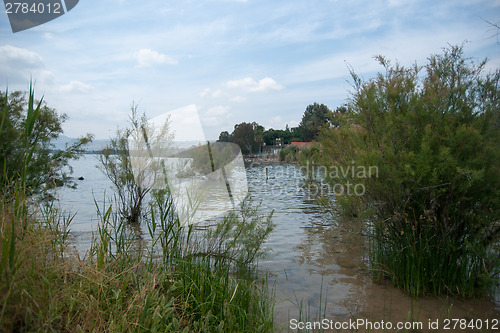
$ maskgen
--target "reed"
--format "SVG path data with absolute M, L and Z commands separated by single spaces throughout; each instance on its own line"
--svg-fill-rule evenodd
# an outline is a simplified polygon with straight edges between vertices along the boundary
M 140 332 L 270 332 L 273 328 L 273 296 L 267 287 L 267 279 L 257 273 L 257 260 L 265 254 L 263 243 L 273 228 L 271 217 L 260 214 L 257 207 L 247 203 L 240 210 L 232 212 L 216 223 L 202 228 L 182 225 L 174 212 L 171 198 L 167 190 L 153 192 L 148 214 L 143 218 L 148 232 L 143 233 L 138 224 L 128 222 L 121 217 L 113 202 L 96 203 L 96 212 L 100 222 L 93 236 L 90 250 L 83 256 L 71 249 L 70 230 L 73 215 L 63 216 L 52 203 L 41 203 L 33 197 L 24 175 L 33 152 L 27 148 L 20 177 L 2 182 L 0 190 L 0 331 L 117 332 L 129 331 Z M 27 114 L 26 133 L 28 143 L 39 106 L 33 107 L 34 100 L 30 91 L 30 106 Z
M 70 249 L 69 232 L 71 216 L 61 216 L 51 204 L 39 209 L 30 209 L 31 213 L 26 215 L 15 214 L 16 204 L 27 201 L 19 190 L 12 201 L 3 194 L 1 203 L 0 262 L 0 331 L 106 331 L 219 332 L 270 332 L 273 328 L 273 299 L 267 288 L 267 279 L 258 275 L 255 262 L 263 252 L 258 241 L 259 250 L 252 247 L 257 245 L 249 241 L 251 229 L 242 230 L 242 221 L 252 220 L 255 231 L 265 238 L 272 229 L 268 216 L 250 216 L 255 210 L 233 212 L 216 225 L 197 230 L 193 226 L 182 226 L 171 212 L 172 204 L 169 199 L 152 203 L 147 221 L 147 235 L 138 234 L 133 226 L 119 218 L 112 205 L 105 204 L 97 209 L 100 220 L 99 227 L 94 235 L 90 251 L 83 258 Z M 244 255 L 235 255 L 241 250 Z
M 373 233 L 370 239 L 370 260 L 372 264 L 373 275 L 376 280 L 390 278 L 393 283 L 412 296 L 421 296 L 427 294 L 439 295 L 444 294 L 456 294 L 466 297 L 481 295 L 490 291 L 491 278 L 483 272 L 487 259 L 474 254 L 485 252 L 480 241 L 471 236 L 461 242 L 452 237 L 440 237 L 442 231 L 431 216 L 421 216 L 416 222 L 403 216 L 398 223 L 389 221 L 375 222 L 373 228 Z
M 90 250 L 83 256 L 71 249 L 70 232 L 73 215 L 62 215 L 52 202 L 44 202 L 34 195 L 33 184 L 29 177 L 29 169 L 33 156 L 38 153 L 37 136 L 33 134 L 36 127 L 42 101 L 35 102 L 33 88 L 30 84 L 29 100 L 24 124 L 21 167 L 17 173 L 9 169 L 8 164 L 4 159 L 0 189 L 0 332 L 35 331 L 80 332 L 142 332 L 267 332 L 273 329 L 273 299 L 267 288 L 267 279 L 262 279 L 257 272 L 256 262 L 265 252 L 262 245 L 273 228 L 270 216 L 262 216 L 256 208 L 246 203 L 241 210 L 230 213 L 220 221 L 204 228 L 182 225 L 174 212 L 171 197 L 166 190 L 153 192 L 148 214 L 143 218 L 148 230 L 145 236 L 138 223 L 131 223 L 122 217 L 118 201 L 96 203 L 96 212 L 100 222 L 93 236 Z M 8 108 L 6 102 L 0 125 L 0 130 L 3 134 Z

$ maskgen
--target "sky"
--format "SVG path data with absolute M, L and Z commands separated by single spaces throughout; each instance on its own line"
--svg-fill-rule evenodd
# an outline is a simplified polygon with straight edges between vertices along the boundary
M 281 129 L 298 126 L 306 106 L 315 102 L 326 104 L 331 110 L 346 103 L 352 91 L 350 69 L 367 81 L 383 69 L 373 57 L 380 55 L 404 65 L 424 65 L 431 54 L 437 54 L 450 45 L 464 45 L 464 54 L 478 60 L 489 59 L 487 72 L 500 68 L 500 42 L 498 30 L 486 22 L 500 24 L 500 0 L 370 0 L 272 0 L 178 0 L 174 1 L 80 0 L 78 5 L 61 17 L 29 30 L 13 33 L 6 13 L 0 13 L 0 90 L 28 90 L 31 77 L 35 82 L 36 97 L 43 96 L 48 106 L 69 116 L 63 127 L 65 136 L 76 137 L 91 133 L 98 139 L 113 137 L 117 128 L 126 126 L 132 102 L 150 118 L 190 105 L 196 105 L 206 139 L 217 139 L 221 131 L 232 131 L 236 123 L 256 121 L 267 128 Z

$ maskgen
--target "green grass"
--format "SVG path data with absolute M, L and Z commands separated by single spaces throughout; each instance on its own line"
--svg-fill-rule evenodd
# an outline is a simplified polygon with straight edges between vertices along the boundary
M 50 203 L 38 201 L 27 182 L 28 168 L 35 148 L 28 148 L 33 139 L 33 130 L 42 103 L 35 104 L 33 89 L 31 85 L 24 133 L 24 154 L 23 167 L 18 174 L 9 179 L 4 175 L 0 187 L 0 332 L 25 332 L 34 331 L 67 332 L 270 332 L 273 328 L 273 296 L 267 287 L 267 279 L 259 276 L 256 268 L 257 260 L 266 254 L 263 243 L 274 227 L 270 216 L 261 215 L 257 207 L 246 201 L 239 210 L 231 212 L 220 221 L 211 226 L 200 228 L 182 225 L 174 212 L 171 197 L 167 191 L 154 191 L 147 215 L 141 221 L 147 227 L 148 237 L 143 237 L 139 223 L 127 223 L 111 203 L 95 204 L 100 223 L 93 237 L 90 249 L 83 258 L 70 247 L 70 227 L 73 216 L 64 216 Z M 0 132 L 4 130 L 5 111 L 0 122 Z M 5 163 L 2 173 L 9 174 Z
M 492 286 L 495 281 L 487 270 L 489 258 L 478 255 L 485 252 L 481 246 L 481 242 L 471 236 L 462 240 L 451 237 L 443 237 L 437 224 L 432 218 L 422 216 L 417 221 L 402 217 L 400 221 L 383 221 L 374 223 L 372 236 L 370 240 L 370 258 L 375 279 L 389 278 L 397 286 L 410 295 L 414 296 L 451 294 L 466 297 L 483 296 L 490 292 Z
M 167 196 L 158 196 L 145 221 L 150 237 L 138 237 L 136 228 L 120 220 L 110 204 L 98 210 L 101 221 L 92 241 L 91 249 L 83 259 L 70 249 L 69 232 L 71 217 L 63 217 L 50 205 L 40 209 L 21 209 L 26 201 L 21 188 L 14 198 L 4 195 L 1 201 L 0 250 L 0 331 L 92 331 L 121 332 L 126 331 L 171 332 L 270 332 L 273 328 L 273 299 L 266 284 L 267 280 L 257 274 L 255 262 L 263 253 L 261 245 L 273 227 L 269 217 L 258 215 L 255 208 L 244 207 L 241 212 L 232 212 L 217 225 L 199 230 L 181 225 L 172 213 L 172 205 Z

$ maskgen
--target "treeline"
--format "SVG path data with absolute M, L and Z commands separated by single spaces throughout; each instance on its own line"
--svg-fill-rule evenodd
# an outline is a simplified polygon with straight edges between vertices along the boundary
M 231 142 L 239 145 L 243 154 L 253 154 L 261 152 L 263 147 L 280 144 L 289 144 L 292 142 L 309 142 L 317 139 L 321 129 L 325 128 L 336 127 L 340 126 L 339 117 L 347 112 L 347 108 L 344 106 L 339 107 L 334 111 L 330 110 L 327 106 L 323 104 L 314 103 L 307 106 L 299 126 L 290 128 L 287 125 L 285 129 L 275 129 L 271 128 L 266 131 L 263 126 L 255 122 L 250 123 L 244 122 L 235 125 L 232 133 L 225 131 L 220 133 L 218 142 Z

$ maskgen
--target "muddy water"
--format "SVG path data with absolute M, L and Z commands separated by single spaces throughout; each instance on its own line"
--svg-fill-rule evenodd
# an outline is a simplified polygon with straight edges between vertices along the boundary
M 427 297 L 413 300 L 389 284 L 372 283 L 365 259 L 365 241 L 359 234 L 360 226 L 352 222 L 341 222 L 318 206 L 314 198 L 315 188 L 302 187 L 301 174 L 297 166 L 289 164 L 248 164 L 247 169 L 249 192 L 255 202 L 261 202 L 262 212 L 274 211 L 273 220 L 277 225 L 266 245 L 271 251 L 271 257 L 259 263 L 261 270 L 270 272 L 269 284 L 275 288 L 276 297 L 275 316 L 278 331 L 297 331 L 291 320 L 312 321 L 326 318 L 332 326 L 364 319 L 377 326 L 383 320 L 396 326 L 397 322 L 414 321 L 422 323 L 422 328 L 417 327 L 416 332 L 481 332 L 493 319 L 500 319 L 500 292 L 495 295 L 496 300 L 465 300 L 443 297 L 439 298 Z M 61 190 L 61 207 L 77 213 L 72 226 L 73 234 L 77 240 L 76 247 L 81 250 L 88 248 L 92 232 L 97 226 L 94 199 L 99 203 L 103 202 L 105 189 L 108 197 L 111 191 L 108 181 L 95 167 L 97 163 L 95 156 L 90 155 L 74 164 L 75 177 L 84 176 L 85 180 L 80 182 L 77 190 Z M 460 330 L 458 325 L 454 331 L 452 322 L 448 330 L 444 330 L 445 318 L 467 319 L 482 319 L 483 329 Z M 429 329 L 429 321 L 434 323 L 438 320 L 439 330 Z M 355 327 L 360 331 L 366 331 L 363 325 Z M 266 167 L 268 171 L 268 178 L 266 182 Z M 385 330 L 371 330 L 378 333 Z M 357 331 L 348 329 L 343 331 Z
M 275 317 L 280 326 L 279 330 L 286 331 L 296 327 L 290 320 L 312 321 L 325 318 L 334 322 L 341 323 L 363 319 L 375 325 L 383 320 L 396 326 L 398 322 L 414 321 L 422 323 L 422 327 L 414 326 L 417 331 L 439 331 L 434 329 L 436 320 L 441 331 L 468 331 L 457 329 L 445 330 L 446 318 L 466 319 L 468 324 L 471 319 L 483 319 L 483 330 L 486 326 L 486 320 L 500 319 L 500 299 L 497 291 L 496 300 L 465 300 L 443 297 L 423 297 L 416 300 L 409 297 L 388 283 L 380 284 L 372 282 L 367 265 L 365 239 L 360 235 L 361 227 L 354 222 L 341 222 L 331 214 L 326 214 L 313 198 L 317 188 L 304 186 L 300 178 L 300 169 L 294 165 L 280 164 L 259 165 L 255 164 L 247 168 L 251 194 L 263 201 L 262 205 L 267 209 L 274 209 L 274 221 L 277 225 L 268 243 L 274 256 L 259 265 L 275 274 L 270 281 L 275 281 L 277 302 L 275 309 Z M 360 331 L 365 331 L 365 325 L 355 327 Z M 270 178 L 266 181 L 266 168 Z M 336 328 L 331 322 L 326 326 Z M 468 329 L 472 332 L 482 331 L 475 329 Z M 448 327 L 453 328 L 453 321 Z

